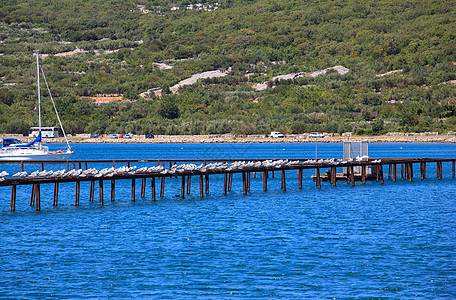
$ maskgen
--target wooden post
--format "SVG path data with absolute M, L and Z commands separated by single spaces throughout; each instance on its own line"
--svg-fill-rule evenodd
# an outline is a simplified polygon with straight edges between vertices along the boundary
M 228 175 L 227 173 L 224 173 L 224 182 L 223 191 L 223 195 L 226 195 L 227 193 L 227 186 L 228 182 L 227 184 L 228 178 L 227 179 Z
M 188 175 L 187 178 L 187 195 L 190 195 L 191 191 L 191 175 Z
M 67 173 L 69 170 L 69 161 L 67 161 Z
M 34 206 L 35 205 L 36 191 L 36 184 L 33 184 L 32 186 L 32 190 L 31 199 L 30 206 Z
M 285 192 L 286 190 L 286 183 L 285 170 L 282 170 L 281 174 L 282 173 L 281 179 L 282 181 L 282 191 Z
M 268 175 L 268 171 L 264 171 L 263 174 L 263 191 L 266 192 L 267 190 L 267 183 Z
M 115 200 L 115 180 L 111 180 L 111 202 L 114 202 Z
M 336 186 L 337 177 L 337 173 L 336 168 L 337 167 L 333 166 L 332 165 L 330 174 L 331 178 L 331 182 L 333 186 Z
M 88 168 L 88 165 L 86 161 L 85 163 L 85 170 L 89 169 Z
M 78 207 L 79 205 L 80 188 L 80 181 L 76 181 L 76 186 L 75 201 L 75 206 Z
M 404 165 L 405 164 L 401 163 L 401 178 L 404 178 Z
M 392 168 L 392 164 L 389 164 L 388 176 L 388 180 L 389 180 L 393 179 L 391 178 Z
M 409 163 L 408 164 L 408 176 L 409 182 L 412 182 L 413 176 L 413 163 L 411 162 Z
M 455 166 L 456 162 L 454 159 L 452 162 L 452 178 L 455 178 Z
M 181 194 L 180 196 L 183 200 L 185 197 L 185 176 L 183 176 L 185 175 L 181 176 Z
M 145 196 L 146 179 L 147 178 L 142 178 L 141 189 L 141 198 L 144 198 Z
M 76 169 L 76 164 L 73 160 L 73 169 Z
M 398 170 L 397 164 L 394 164 L 393 167 L 393 182 L 396 182 L 398 176 L 396 175 L 398 175 L 397 168 Z
M 44 163 L 42 161 L 41 166 L 42 171 L 44 171 Z
M 134 202 L 135 202 L 135 178 L 132 178 L 131 187 L 131 201 Z
M 205 193 L 208 194 L 209 194 L 209 176 L 207 173 L 205 176 Z
M 346 173 L 347 179 L 346 177 L 347 184 L 350 184 L 350 178 L 351 180 L 350 173 L 350 167 L 347 166 L 346 168 L 347 174 Z
M 165 179 L 165 177 L 161 177 L 161 181 L 160 192 L 160 198 L 163 198 L 164 196 Z
M 356 186 L 355 185 L 355 179 L 354 172 L 354 168 L 353 166 L 349 167 L 351 168 L 350 172 L 351 182 L 352 187 Z
M 21 161 L 21 172 L 25 171 L 24 170 L 24 161 Z
M 90 193 L 89 198 L 90 202 L 93 202 L 94 198 L 94 188 L 95 184 L 93 180 L 91 180 L 90 183 Z
M 442 173 L 443 173 L 442 170 L 443 172 L 442 167 L 442 163 L 443 162 L 439 161 L 437 163 L 437 176 L 438 180 L 441 180 L 443 178 Z
M 54 197 L 53 206 L 57 206 L 58 204 L 58 194 L 59 184 L 60 183 L 56 182 L 54 184 Z
M 228 192 L 231 192 L 232 185 L 232 181 L 233 173 L 229 173 L 228 186 Z
M 251 172 L 247 172 L 247 192 L 250 192 L 250 182 Z
M 379 174 L 379 170 L 378 166 L 380 165 L 376 165 L 372 167 L 375 167 L 376 181 L 377 182 L 378 182 L 380 177 Z
M 40 211 L 40 184 L 36 184 L 35 190 L 36 204 L 36 211 Z
M 362 183 L 365 184 L 366 182 L 366 165 L 363 165 L 361 166 L 362 170 Z
M 152 201 L 155 201 L 156 199 L 155 184 L 155 177 L 151 177 L 151 193 Z
M 384 178 L 383 169 L 383 165 L 378 165 L 378 170 L 380 173 L 380 178 L 381 184 L 384 184 Z
M 203 198 L 204 196 L 204 192 L 203 179 L 203 175 L 199 175 L 200 192 L 200 198 Z
M 81 166 L 81 162 L 79 162 L 79 169 L 83 168 Z
M 321 183 L 320 172 L 319 168 L 316 168 L 316 187 L 317 185 L 318 189 L 321 189 Z
M 298 188 L 301 189 L 302 189 L 303 172 L 303 169 L 298 169 Z
M 275 172 L 273 171 L 271 171 L 271 177 L 274 178 L 275 178 Z
M 425 172 L 424 170 L 425 162 L 421 162 L 420 165 L 420 179 L 423 180 L 424 180 L 424 175 L 425 177 L 424 172 Z
M 100 207 L 103 207 L 104 203 L 103 202 L 103 180 L 99 180 L 99 201 Z
M 246 177 L 246 173 L 244 172 L 242 172 L 243 189 L 243 194 L 246 195 L 247 193 L 247 188 Z
M 10 208 L 11 212 L 15 212 L 15 208 L 16 194 L 16 185 L 13 184 L 11 187 L 12 187 L 11 194 L 11 206 Z

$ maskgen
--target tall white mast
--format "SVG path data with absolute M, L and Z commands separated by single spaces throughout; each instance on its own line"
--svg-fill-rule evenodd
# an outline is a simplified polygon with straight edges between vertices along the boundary
M 41 131 L 41 111 L 40 94 L 40 80 L 39 63 L 39 55 L 37 50 L 36 54 L 37 66 L 37 82 L 38 100 L 38 105 L 39 123 L 39 134 Z

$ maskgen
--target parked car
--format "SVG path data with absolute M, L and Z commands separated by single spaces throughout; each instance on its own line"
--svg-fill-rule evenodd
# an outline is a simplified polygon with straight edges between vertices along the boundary
M 99 136 L 100 135 L 96 133 L 92 133 L 90 136 L 90 138 L 98 138 Z
M 324 136 L 324 134 L 317 132 L 312 132 L 309 134 L 309 138 L 323 138 Z
M 145 137 L 147 139 L 154 139 L 154 135 L 152 134 L 146 134 Z
M 131 139 L 132 138 L 130 134 L 126 134 L 122 136 L 124 137 L 122 138 L 127 139 Z
M 122 134 L 118 135 L 118 138 L 124 138 L 124 136 L 125 135 Z
M 271 132 L 270 137 L 275 138 L 283 138 L 285 137 L 284 134 L 283 134 L 279 132 Z
M 119 138 L 118 137 L 117 134 L 110 134 L 110 138 L 115 139 Z

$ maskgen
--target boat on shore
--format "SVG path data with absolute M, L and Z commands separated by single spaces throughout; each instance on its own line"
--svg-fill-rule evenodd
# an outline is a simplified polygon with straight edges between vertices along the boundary
M 2 147 L 0 150 L 0 161 L 9 160 L 9 161 L 22 160 L 67 160 L 74 152 L 71 148 L 62 125 L 46 80 L 43 72 L 43 77 L 49 92 L 50 97 L 54 107 L 59 123 L 67 144 L 64 149 L 56 151 L 49 151 L 49 147 L 42 145 L 41 120 L 41 107 L 40 84 L 40 72 L 39 57 L 38 53 L 35 53 L 36 57 L 37 71 L 38 106 L 38 114 L 39 120 L 38 133 L 35 139 L 31 143 L 26 143 L 14 138 L 4 138 L 2 142 Z

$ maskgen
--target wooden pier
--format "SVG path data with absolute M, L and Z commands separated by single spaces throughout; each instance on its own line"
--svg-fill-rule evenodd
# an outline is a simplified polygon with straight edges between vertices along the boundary
M 111 186 L 111 201 L 115 200 L 115 188 L 117 180 L 131 180 L 131 201 L 135 201 L 137 179 L 141 181 L 141 197 L 145 197 L 146 179 L 151 181 L 151 201 L 156 201 L 157 191 L 156 186 L 159 182 L 158 196 L 164 199 L 165 182 L 166 178 L 180 178 L 180 197 L 183 198 L 191 192 L 192 178 L 199 178 L 199 194 L 201 198 L 210 191 L 210 177 L 218 174 L 223 176 L 223 196 L 232 191 L 233 174 L 242 173 L 242 189 L 244 196 L 250 192 L 251 178 L 262 177 L 264 193 L 268 190 L 268 178 L 281 174 L 281 189 L 285 192 L 287 188 L 286 179 L 286 171 L 297 170 L 298 188 L 302 190 L 303 171 L 307 169 L 314 169 L 316 173 L 313 177 L 317 188 L 321 190 L 321 184 L 324 179 L 336 187 L 336 182 L 341 181 L 341 174 L 344 181 L 354 186 L 357 179 L 364 184 L 368 180 L 374 180 L 384 185 L 385 178 L 395 183 L 399 177 L 412 182 L 414 175 L 414 164 L 420 164 L 420 179 L 424 181 L 428 177 L 426 168 L 428 164 L 436 164 L 436 178 L 440 181 L 443 177 L 443 162 L 451 163 L 451 178 L 455 178 L 455 166 L 456 158 L 446 159 L 417 158 L 371 159 L 364 161 L 348 161 L 329 159 L 314 160 L 310 159 L 261 159 L 241 160 L 231 159 L 209 160 L 183 160 L 179 159 L 169 160 L 83 160 L 53 161 L 10 161 L 1 163 L 15 164 L 20 170 L 15 177 L 0 178 L 0 187 L 11 187 L 11 212 L 15 211 L 17 186 L 24 185 L 31 186 L 30 206 L 35 206 L 37 212 L 41 210 L 40 186 L 44 184 L 54 184 L 53 206 L 58 206 L 59 186 L 66 183 L 75 183 L 75 206 L 79 206 L 80 200 L 81 182 L 90 182 L 89 201 L 93 202 L 95 187 L 98 182 L 99 194 L 99 205 L 104 206 L 103 184 L 107 180 Z M 42 174 L 18 174 L 24 171 L 24 164 L 33 164 L 41 165 Z M 64 163 L 65 168 L 62 173 L 45 174 L 45 166 Z M 102 164 L 109 165 L 111 169 L 95 170 L 88 167 Z M 133 165 L 141 163 L 149 166 L 138 169 Z M 338 169 L 343 169 L 343 173 L 336 173 Z M 361 172 L 355 172 L 355 168 Z M 116 169 L 120 165 L 124 166 Z

